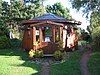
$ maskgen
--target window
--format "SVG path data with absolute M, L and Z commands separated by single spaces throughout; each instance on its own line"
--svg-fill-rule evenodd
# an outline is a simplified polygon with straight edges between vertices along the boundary
M 39 29 L 40 28 L 36 27 L 36 41 L 39 42 Z
M 49 27 L 44 27 L 43 34 L 43 41 L 46 42 L 50 42 L 51 40 L 51 36 L 52 36 L 51 32 L 51 28 Z

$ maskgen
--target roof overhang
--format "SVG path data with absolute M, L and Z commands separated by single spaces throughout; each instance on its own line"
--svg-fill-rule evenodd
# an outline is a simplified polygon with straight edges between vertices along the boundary
M 59 26 L 63 26 L 61 27 L 65 26 L 63 24 L 50 21 L 44 21 L 42 22 L 37 23 L 33 24 L 30 24 L 30 26 L 49 26 L 47 25 L 52 26 L 52 25 Z
M 22 25 L 26 25 L 33 24 L 41 22 L 43 23 L 45 21 L 51 21 L 57 23 L 61 23 L 65 25 L 69 25 L 67 24 L 71 25 L 69 24 L 74 25 L 81 25 L 81 22 L 77 21 L 73 19 L 67 19 L 63 17 L 50 13 L 46 13 L 46 14 L 41 15 L 43 16 L 36 17 L 30 20 L 26 20 L 22 21 Z
M 38 23 L 46 21 L 49 21 L 57 23 L 66 24 L 74 24 L 81 25 L 81 22 L 79 21 L 67 20 L 61 20 L 57 19 L 59 20 L 55 20 L 51 19 L 53 20 L 45 19 L 47 20 L 23 20 L 21 24 L 23 25 L 32 24 Z

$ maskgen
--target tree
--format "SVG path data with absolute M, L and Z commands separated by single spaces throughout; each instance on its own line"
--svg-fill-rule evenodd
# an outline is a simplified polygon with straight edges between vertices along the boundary
M 90 28 L 90 30 L 93 30 L 95 28 L 99 26 L 100 23 L 100 0 L 70 0 L 71 3 L 72 3 L 72 7 L 78 10 L 82 9 L 84 13 L 87 14 L 88 17 L 88 14 L 91 12 L 91 15 L 90 15 L 90 26 L 88 27 L 88 30 Z M 91 28 L 90 27 L 91 27 Z
M 100 0 L 70 0 L 71 3 L 73 8 L 76 8 L 74 9 L 80 10 L 82 8 L 84 13 L 87 13 L 91 11 L 100 11 Z
M 9 17 L 9 4 L 6 2 L 5 1 L 1 1 L 1 10 L 0 23 L 0 30 L 4 33 L 2 34 L 7 34 L 8 30 L 6 23 L 6 22 Z
M 92 30 L 97 27 L 100 26 L 100 12 L 92 12 L 90 19 L 90 26 L 92 29 Z
M 72 4 L 72 7 L 78 9 L 76 10 L 80 10 L 82 8 L 84 13 L 87 14 L 91 12 L 90 19 L 90 26 L 87 27 L 87 29 L 90 33 L 92 36 L 92 41 L 93 39 L 92 43 L 93 41 L 92 45 L 93 43 L 93 48 L 94 50 L 98 50 L 100 47 L 100 41 L 98 41 L 100 38 L 100 0 L 70 0 Z
M 99 51 L 100 53 L 100 43 L 99 38 L 100 40 L 100 26 L 99 26 L 95 28 L 94 28 L 92 32 L 93 45 L 93 50 L 95 51 Z
M 88 26 L 86 27 L 88 28 L 86 28 L 90 35 L 91 35 L 92 29 L 90 25 Z
M 2 0 L 0 0 L 0 17 L 1 17 L 2 5 Z
M 44 12 L 42 6 L 39 1 L 41 0 L 34 0 L 34 2 L 32 2 L 28 5 L 26 5 L 26 3 L 21 0 L 16 1 L 18 0 L 10 0 L 10 4 L 11 2 L 10 6 L 7 2 L 2 1 L 1 4 L 2 7 L 1 12 L 2 10 L 1 14 L 3 15 L 1 15 L 3 23 L 5 23 L 6 27 L 10 29 L 12 32 L 16 34 L 17 33 L 19 33 L 20 29 L 20 25 L 19 25 L 22 20 L 25 19 L 31 19 L 38 16 L 42 15 Z
M 45 0 L 24 0 L 25 2 L 25 4 L 30 3 L 28 6 L 29 6 L 29 7 L 28 11 L 32 12 L 30 16 L 31 16 L 31 18 L 33 18 L 44 14 L 45 10 L 45 8 L 43 4 L 44 1 L 47 1 Z M 34 17 L 32 17 L 32 13 L 34 13 L 33 16 Z M 29 10 L 30 9 L 32 10 Z
M 11 1 L 10 10 L 10 14 L 12 18 L 23 18 L 27 15 L 23 15 L 24 12 L 25 14 L 27 13 L 22 10 L 26 7 L 25 6 L 22 1 L 22 0 L 17 1 L 15 0 L 11 0 L 10 3 Z M 27 10 L 26 8 L 25 10 Z
M 47 5 L 46 9 L 47 13 L 51 13 L 64 17 L 68 19 L 71 19 L 72 18 L 68 9 L 63 7 L 61 4 L 62 3 L 55 3 L 55 4 L 51 6 L 49 5 Z
M 8 2 L 3 1 L 2 4 L 2 11 L 1 9 L 2 13 L 2 17 L 4 21 L 4 19 L 7 20 L 10 16 L 10 4 L 9 6 Z

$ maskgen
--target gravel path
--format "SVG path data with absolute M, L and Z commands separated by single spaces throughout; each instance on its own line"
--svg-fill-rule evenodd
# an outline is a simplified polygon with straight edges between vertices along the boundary
M 52 58 L 47 58 L 41 63 L 42 67 L 41 70 L 41 74 L 39 75 L 50 75 L 50 73 L 51 65 L 50 65 L 52 62 Z
M 50 75 L 50 64 L 47 62 L 46 62 L 42 63 L 42 65 L 41 74 L 39 75 Z

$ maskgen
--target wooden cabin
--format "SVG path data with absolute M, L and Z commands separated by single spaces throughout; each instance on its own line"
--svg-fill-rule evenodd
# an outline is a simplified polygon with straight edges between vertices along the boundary
M 35 18 L 31 20 L 26 20 L 22 22 L 22 26 L 24 27 L 24 32 L 23 39 L 22 48 L 26 50 L 34 49 L 33 50 L 39 49 L 43 49 L 44 54 L 50 54 L 54 53 L 57 48 L 57 41 L 63 41 L 63 48 L 66 49 L 65 46 L 67 44 L 67 40 L 66 38 L 68 33 L 68 29 L 72 26 L 76 25 L 80 25 L 81 23 L 77 21 L 73 20 L 68 20 L 62 17 L 54 15 L 55 14 L 48 13 L 46 14 L 45 14 L 36 18 Z M 38 41 L 38 45 L 37 43 Z

